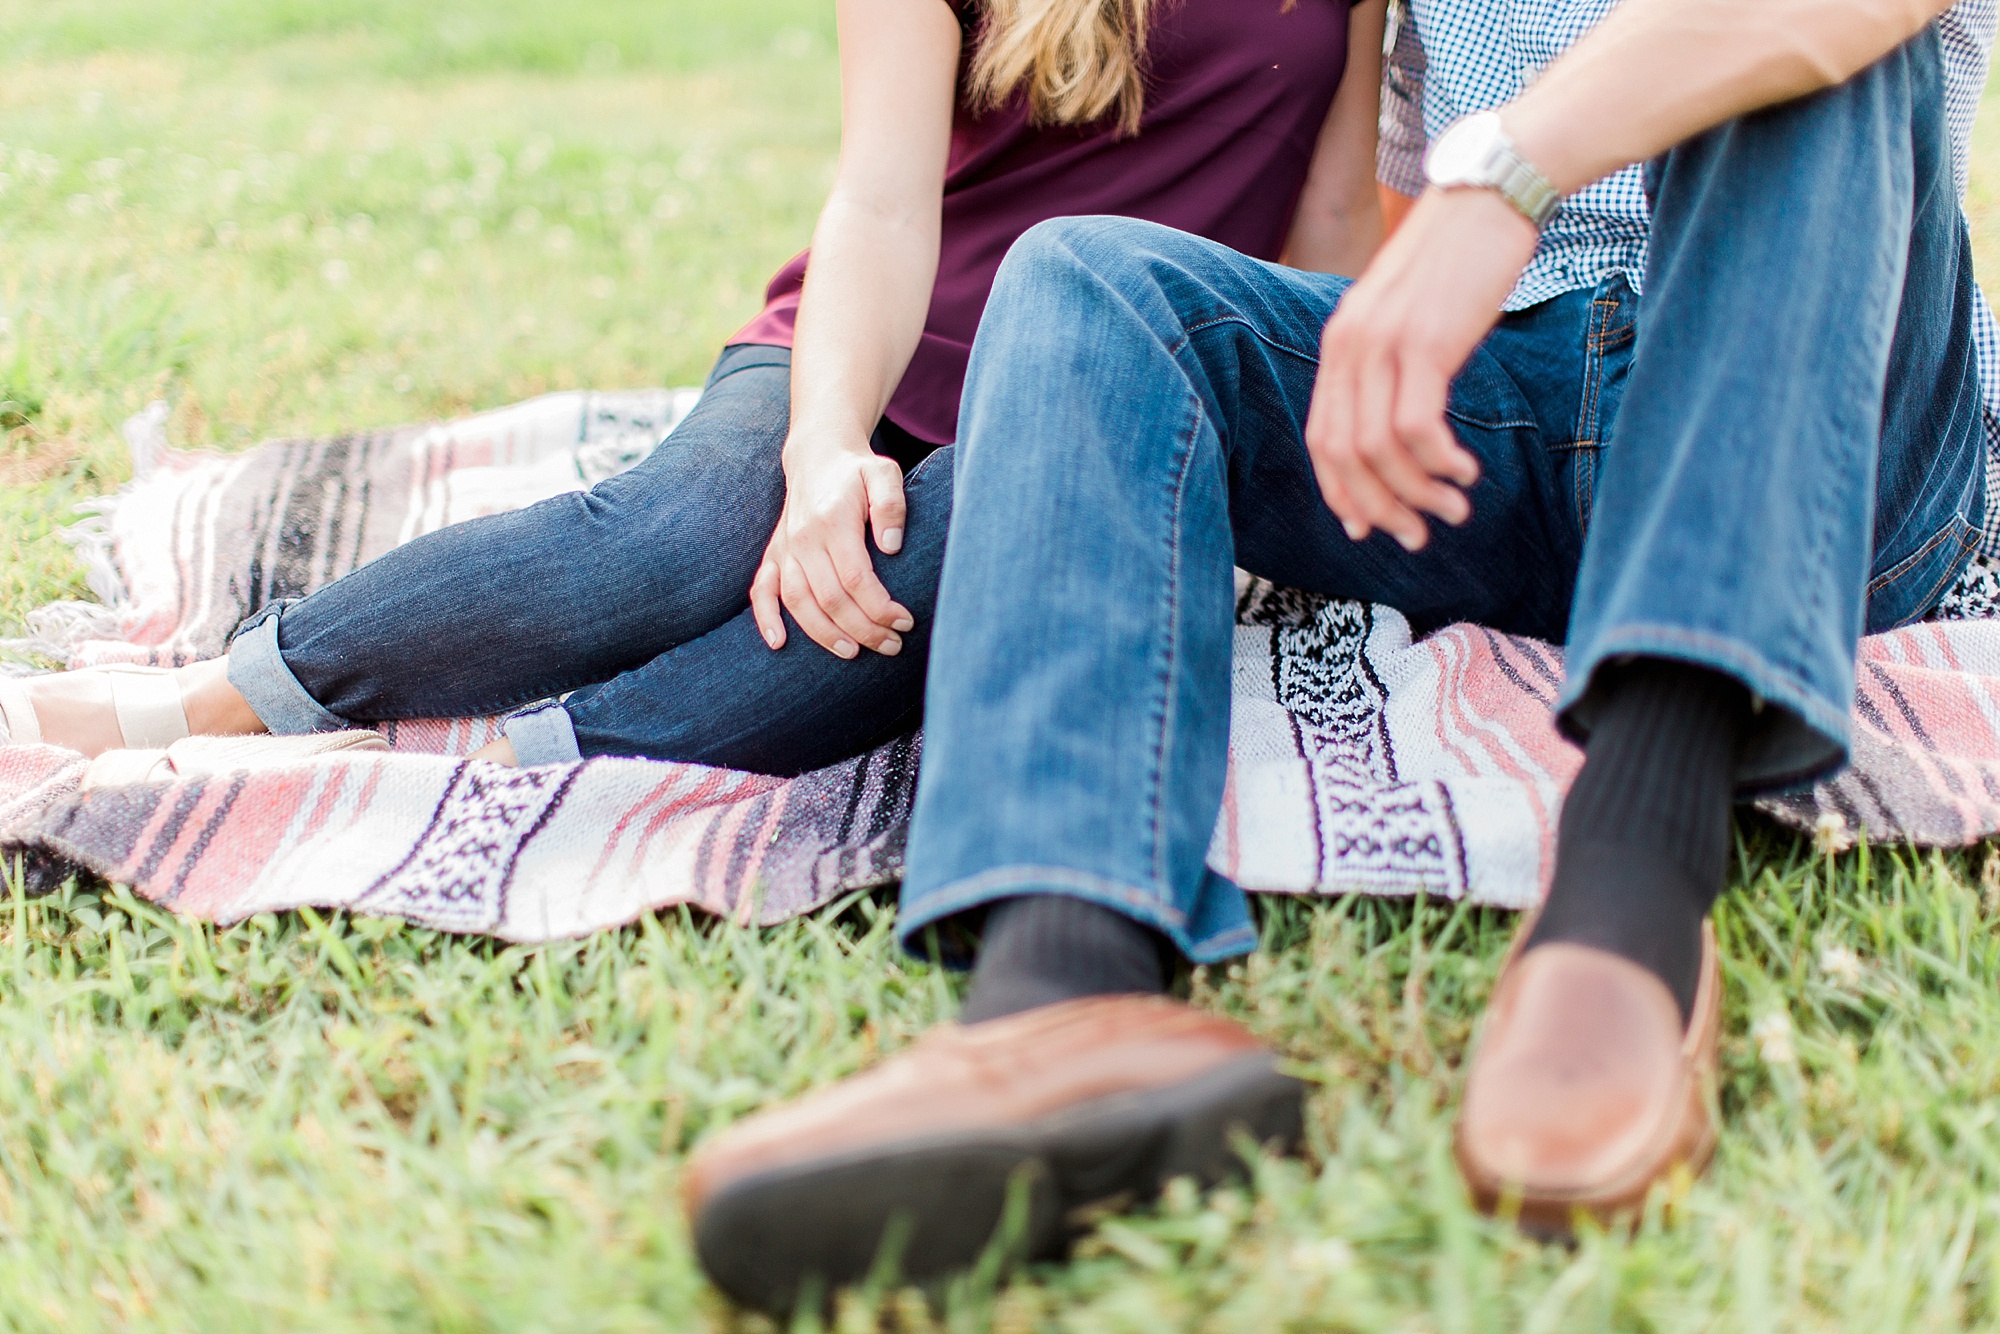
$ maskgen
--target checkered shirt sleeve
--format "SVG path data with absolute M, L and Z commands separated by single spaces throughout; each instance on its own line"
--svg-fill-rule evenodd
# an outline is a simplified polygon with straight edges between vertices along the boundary
M 1411 197 L 1421 194 L 1426 182 L 1423 165 L 1427 144 L 1423 107 L 1424 52 L 1403 0 L 1391 0 L 1386 39 L 1378 150 L 1378 180 L 1390 189 Z

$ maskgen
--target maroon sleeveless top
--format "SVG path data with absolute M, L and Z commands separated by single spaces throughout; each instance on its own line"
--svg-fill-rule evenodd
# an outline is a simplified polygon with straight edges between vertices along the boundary
M 1156 9 L 1149 40 L 1144 114 L 1138 136 L 1118 138 L 1114 121 L 1084 129 L 1032 127 L 1023 95 L 992 112 L 973 112 L 961 101 L 955 115 L 944 188 L 939 268 L 924 334 L 886 415 L 922 441 L 940 445 L 955 440 L 960 396 L 971 343 L 999 263 L 1016 238 L 1038 222 L 1061 216 L 1115 214 L 1150 220 L 1213 239 L 1257 258 L 1276 259 L 1288 233 L 1314 148 L 1346 63 L 1347 0 L 1253 0 L 1168 0 Z M 773 278 L 764 311 L 729 341 L 790 347 L 808 254 L 800 254 Z

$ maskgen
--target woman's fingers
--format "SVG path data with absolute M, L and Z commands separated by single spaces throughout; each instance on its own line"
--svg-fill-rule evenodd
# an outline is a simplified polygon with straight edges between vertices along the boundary
M 902 548 L 907 511 L 901 469 L 892 459 L 880 458 L 864 466 L 863 477 L 868 497 L 869 523 L 873 532 L 876 546 L 885 554 L 894 555 Z
M 750 598 L 754 619 L 765 642 L 774 651 L 782 648 L 787 638 L 782 613 L 781 578 L 779 567 L 775 559 L 767 556 L 766 560 L 761 564 L 750 590 Z
M 859 557 L 868 582 L 880 591 L 884 613 L 880 622 L 858 601 L 849 584 L 861 585 L 863 581 L 851 573 L 843 574 L 826 548 L 812 547 L 801 548 L 795 543 L 793 548 L 820 611 L 837 626 L 845 638 L 827 647 L 844 657 L 853 657 L 852 647 L 858 644 L 892 656 L 902 647 L 900 635 L 884 624 L 900 611 L 868 568 L 865 552 Z M 846 643 L 849 651 L 842 651 L 839 643 Z
M 896 602 L 876 573 L 866 542 L 866 530 L 856 527 L 837 530 L 822 544 L 840 587 L 858 607 L 873 631 L 878 630 L 900 632 L 912 628 L 914 621 L 907 609 Z M 841 620 L 833 605 L 823 602 L 823 608 Z M 872 640 L 863 640 L 871 647 L 876 646 Z M 896 487 L 900 493 L 900 476 Z
M 784 604 L 804 633 L 817 644 L 843 659 L 851 659 L 858 655 L 859 650 L 856 644 L 822 609 L 802 563 L 795 555 L 788 555 L 784 560 L 781 573 L 781 585 Z

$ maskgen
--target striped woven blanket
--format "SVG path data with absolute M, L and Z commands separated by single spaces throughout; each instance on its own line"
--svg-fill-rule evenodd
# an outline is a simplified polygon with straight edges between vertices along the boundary
M 0 850 L 20 854 L 34 888 L 84 867 L 179 912 L 222 922 L 301 904 L 397 916 L 435 927 L 533 941 L 590 933 L 675 904 L 768 924 L 898 878 L 920 746 L 915 736 L 797 780 L 623 758 L 517 771 L 458 758 L 496 735 L 493 719 L 456 719 L 383 727 L 392 749 L 170 782 L 90 786 L 82 757 L 51 747 L 0 747 Z M 1554 730 L 1550 710 L 1563 676 L 1560 648 L 1461 624 L 1414 642 L 1404 618 L 1387 608 L 1307 596 L 1240 579 L 1229 780 L 1210 865 L 1252 890 L 1300 894 L 1427 894 L 1519 908 L 1538 900 L 1550 868 L 1557 812 L 1580 757 Z M 240 619 L 271 599 L 306 593 L 423 531 L 581 487 L 638 461 L 692 404 L 690 391 L 557 394 L 453 423 L 267 444 L 236 455 L 169 450 L 157 411 L 127 424 L 136 479 L 71 531 L 98 600 L 43 608 L 13 647 L 76 665 L 114 661 L 176 663 L 218 655 Z M 1837 848 L 1861 838 L 1965 846 L 2000 830 L 2000 619 L 2000 573 L 1980 565 L 1953 592 L 1940 619 L 1863 643 L 1853 768 L 1809 794 L 1760 804 L 1763 813 Z

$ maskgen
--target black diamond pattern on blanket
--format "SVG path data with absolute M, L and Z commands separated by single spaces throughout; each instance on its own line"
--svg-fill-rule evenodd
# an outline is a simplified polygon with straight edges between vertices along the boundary
M 1297 718 L 1311 759 L 1324 777 L 1370 785 L 1397 781 L 1396 764 L 1383 710 L 1388 695 L 1367 660 L 1365 649 L 1374 618 L 1368 604 L 1337 600 L 1322 607 L 1309 626 L 1277 628 L 1273 635 L 1273 681 L 1276 701 Z
M 522 850 L 555 813 L 582 766 L 516 770 L 479 761 L 460 764 L 426 831 L 404 861 L 368 891 L 354 905 L 358 911 L 399 916 L 440 930 L 492 932 L 504 917 L 506 893 Z
M 1463 896 L 1468 886 L 1462 836 L 1446 788 L 1439 782 L 1402 783 L 1388 725 L 1388 691 L 1368 658 L 1368 643 L 1376 625 L 1376 611 L 1366 603 L 1327 600 L 1306 625 L 1281 625 L 1272 632 L 1273 687 L 1277 702 L 1293 716 L 1313 789 L 1323 882 L 1328 888 Z

